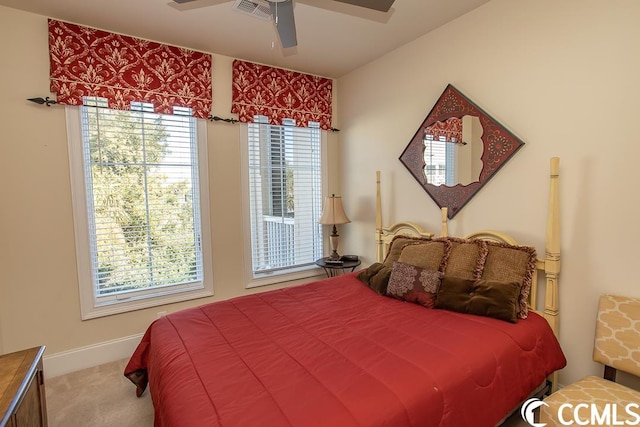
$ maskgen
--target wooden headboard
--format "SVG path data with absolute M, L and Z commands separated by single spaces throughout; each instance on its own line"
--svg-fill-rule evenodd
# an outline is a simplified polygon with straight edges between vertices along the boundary
M 545 276 L 545 299 L 543 308 L 538 307 L 537 301 L 538 289 L 537 273 L 533 279 L 529 299 L 530 308 L 540 314 L 547 320 L 555 334 L 558 338 L 559 313 L 558 298 L 558 278 L 560 270 L 560 238 L 559 215 L 559 193 L 558 189 L 559 171 L 559 158 L 555 157 L 550 159 L 550 181 L 544 258 L 537 258 L 536 273 L 540 270 Z M 380 172 L 376 172 L 377 188 L 376 213 L 376 234 L 377 262 L 383 262 L 391 240 L 397 235 L 433 237 L 434 233 L 427 232 L 419 225 L 409 222 L 400 222 L 387 227 L 382 227 L 382 206 L 380 184 Z M 481 230 L 462 237 L 467 238 L 475 238 L 505 243 L 513 245 L 523 245 L 508 235 L 499 231 L 489 230 Z M 441 217 L 441 229 L 440 236 L 448 237 L 448 227 L 447 208 L 442 208 Z

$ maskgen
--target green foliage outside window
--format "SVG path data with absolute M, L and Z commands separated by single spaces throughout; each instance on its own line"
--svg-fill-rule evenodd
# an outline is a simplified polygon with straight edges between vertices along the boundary
M 194 193 L 192 155 L 175 154 L 184 150 L 195 150 L 194 145 L 176 140 L 162 116 L 151 113 L 112 110 L 101 108 L 86 108 L 85 142 L 90 162 L 90 216 L 94 229 L 93 258 L 97 293 L 102 294 L 191 282 L 200 278 L 199 245 L 194 219 Z M 186 132 L 190 131 L 188 127 L 189 118 L 181 118 L 187 127 Z

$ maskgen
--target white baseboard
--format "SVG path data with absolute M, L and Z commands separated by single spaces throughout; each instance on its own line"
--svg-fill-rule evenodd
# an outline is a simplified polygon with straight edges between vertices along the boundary
M 50 378 L 66 374 L 80 370 L 115 361 L 130 357 L 138 344 L 140 343 L 143 334 L 138 334 L 87 346 L 71 350 L 44 356 L 43 359 L 45 378 Z

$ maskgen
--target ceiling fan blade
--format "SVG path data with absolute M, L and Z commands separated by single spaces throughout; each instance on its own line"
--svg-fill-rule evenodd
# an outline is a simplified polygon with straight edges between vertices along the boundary
M 194 0 L 172 0 L 175 2 L 180 4 L 187 3 L 192 1 L 196 1 Z
M 277 1 L 269 1 L 270 8 L 276 27 L 283 48 L 287 48 L 297 46 L 297 40 L 295 22 L 293 8 L 293 0 Z
M 375 10 L 383 12 L 388 12 L 395 0 L 334 0 L 336 1 Z

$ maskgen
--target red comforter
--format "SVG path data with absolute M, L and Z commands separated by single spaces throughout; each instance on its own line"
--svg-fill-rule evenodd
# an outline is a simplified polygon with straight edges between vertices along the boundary
M 552 372 L 565 366 L 565 358 L 547 322 L 535 313 L 515 324 L 489 318 L 431 309 L 377 295 L 352 274 L 294 287 L 231 299 L 173 313 L 154 322 L 149 328 L 125 369 L 127 377 L 144 386 L 147 376 L 154 405 L 156 426 L 265 426 L 494 426 Z

